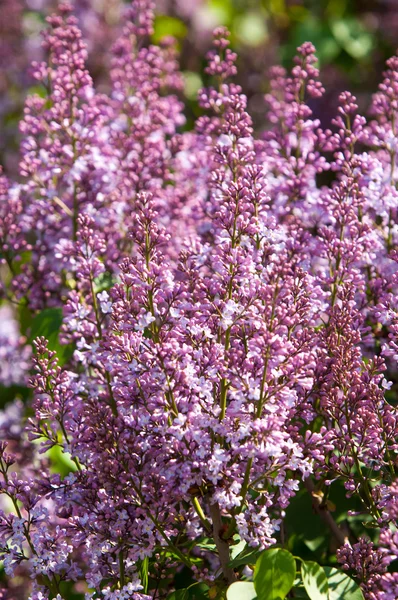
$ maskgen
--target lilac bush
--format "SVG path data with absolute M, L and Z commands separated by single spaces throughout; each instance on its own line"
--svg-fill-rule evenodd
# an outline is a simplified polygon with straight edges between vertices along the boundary
M 205 71 L 210 85 L 199 92 L 200 113 L 192 130 L 186 130 L 177 53 L 172 39 L 152 45 L 153 5 L 147 0 L 138 0 L 128 9 L 123 33 L 110 50 L 110 94 L 96 91 L 86 65 L 87 50 L 70 5 L 62 4 L 49 20 L 43 44 L 48 60 L 32 65 L 41 93 L 27 97 L 21 131 L 20 181 L 1 180 L 0 228 L 2 275 L 1 389 L 14 394 L 0 416 L 1 552 L 5 573 L 3 597 L 41 599 L 79 597 L 110 600 L 137 599 L 239 598 L 245 587 L 261 600 L 295 594 L 309 598 L 327 598 L 341 583 L 350 587 L 345 598 L 396 599 L 398 580 L 394 562 L 398 555 L 397 413 L 396 402 L 398 343 L 398 209 L 397 174 L 398 57 L 391 58 L 366 120 L 349 92 L 342 94 L 331 129 L 323 129 L 310 108 L 323 93 L 312 43 L 300 46 L 291 73 L 275 67 L 266 99 L 268 130 L 255 138 L 245 95 L 234 81 L 236 59 L 224 28 L 217 28 Z M 299 532 L 298 500 L 308 494 L 313 520 L 325 523 L 327 547 L 322 555 L 298 554 L 292 518 Z M 268 582 L 269 564 L 276 570 L 281 558 L 293 566 L 291 583 L 287 574 L 278 589 Z M 335 519 L 334 489 L 343 491 L 347 508 Z M 28 386 L 31 392 L 22 397 L 16 386 Z

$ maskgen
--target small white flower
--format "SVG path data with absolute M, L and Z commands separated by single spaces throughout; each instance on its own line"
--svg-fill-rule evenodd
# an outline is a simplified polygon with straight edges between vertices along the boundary
M 224 147 L 232 147 L 233 143 L 233 141 L 231 137 L 225 134 L 221 134 L 218 139 L 217 141 L 219 146 Z
M 226 329 L 232 325 L 234 318 L 233 320 L 234 315 L 238 312 L 239 308 L 239 306 L 232 300 L 228 300 L 224 307 L 223 311 L 222 312 L 222 319 L 221 323 L 223 328 Z
M 100 303 L 100 307 L 103 314 L 107 314 L 111 313 L 112 309 L 112 302 L 110 299 L 109 294 L 105 291 L 103 291 L 99 293 L 98 292 L 97 297 Z
M 140 316 L 135 326 L 135 330 L 142 331 L 147 327 L 154 321 L 155 321 L 155 317 L 149 312 L 146 313 L 141 315 Z
M 392 384 L 391 380 L 390 382 L 388 381 L 383 377 L 381 384 L 382 388 L 386 390 L 387 390 L 391 389 L 392 385 Z

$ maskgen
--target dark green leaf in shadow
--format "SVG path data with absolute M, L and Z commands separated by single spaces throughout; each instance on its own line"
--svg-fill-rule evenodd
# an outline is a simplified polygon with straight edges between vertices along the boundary
M 48 340 L 48 348 L 57 353 L 57 357 L 60 365 L 64 364 L 71 356 L 73 352 L 73 348 L 72 345 L 61 345 L 59 341 L 59 335 L 62 324 L 62 308 L 47 308 L 36 315 L 32 321 L 29 341 L 31 344 L 35 338 L 42 336 Z

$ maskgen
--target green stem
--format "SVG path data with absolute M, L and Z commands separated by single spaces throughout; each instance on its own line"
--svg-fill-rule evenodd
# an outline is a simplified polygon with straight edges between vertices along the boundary
M 194 497 L 192 501 L 193 503 L 194 508 L 203 526 L 207 532 L 211 532 L 212 528 L 210 521 L 207 519 L 205 515 L 197 497 Z
M 121 549 L 118 556 L 119 564 L 120 584 L 120 589 L 122 589 L 125 585 L 125 572 L 124 557 L 123 552 Z
M 70 443 L 69 440 L 64 424 L 62 420 L 60 420 L 59 423 L 65 440 L 68 446 L 69 446 Z M 75 457 L 71 456 L 72 461 L 74 462 L 76 466 L 78 471 L 82 471 L 82 469 L 78 459 Z

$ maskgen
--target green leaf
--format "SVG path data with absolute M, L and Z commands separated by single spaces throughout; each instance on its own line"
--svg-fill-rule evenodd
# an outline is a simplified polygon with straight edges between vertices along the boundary
M 62 308 L 48 308 L 37 314 L 32 321 L 29 341 L 31 344 L 36 337 L 43 336 L 48 340 L 48 346 L 50 350 L 57 352 L 57 355 L 60 365 L 64 364 L 70 357 L 72 355 L 73 349 L 71 345 L 61 345 L 59 341 L 59 334 L 62 324 Z
M 228 25 L 231 21 L 235 12 L 233 0 L 210 0 L 205 4 L 206 15 L 213 22 L 218 25 L 225 24 L 223 25 Z
M 210 587 L 203 583 L 198 582 L 192 585 L 187 588 L 188 590 L 188 599 L 191 600 L 208 600 L 208 594 L 209 588 Z
M 9 402 L 13 402 L 17 398 L 21 398 L 25 402 L 29 396 L 30 392 L 29 388 L 23 387 L 25 386 L 14 385 L 7 387 L 0 384 L 0 409 L 5 407 Z
M 295 579 L 296 571 L 296 563 L 292 554 L 286 550 L 278 548 L 273 548 L 263 552 L 257 561 L 254 572 L 254 584 L 257 594 L 259 600 L 283 600 L 292 587 Z
M 49 341 L 49 345 L 56 345 L 58 342 L 58 336 L 62 323 L 62 308 L 49 308 L 43 310 L 34 317 L 31 326 L 31 331 L 29 341 L 32 342 L 36 337 L 43 336 Z
M 139 569 L 140 571 L 140 576 L 142 585 L 144 589 L 144 593 L 146 593 L 148 589 L 148 579 L 149 559 L 147 555 L 141 562 Z
M 304 586 L 311 600 L 329 600 L 328 587 L 328 582 L 325 571 L 320 565 L 313 561 L 303 561 L 301 565 L 301 573 Z
M 199 89 L 203 86 L 203 82 L 199 74 L 192 71 L 183 71 L 184 83 L 184 92 L 186 97 L 191 100 L 196 100 Z
M 167 600 L 208 600 L 208 593 L 209 587 L 203 583 L 197 582 L 186 588 L 177 590 L 168 596 Z
M 256 600 L 257 598 L 256 592 L 254 586 L 253 582 L 235 582 L 228 588 L 226 596 L 227 600 Z
M 182 20 L 175 17 L 163 15 L 159 15 L 155 17 L 154 28 L 154 32 L 152 38 L 155 43 L 158 43 L 163 38 L 167 36 L 173 36 L 174 38 L 181 39 L 185 37 L 187 33 L 187 28 L 185 24 Z
M 362 592 L 358 585 L 347 575 L 341 571 L 331 567 L 323 567 L 327 577 L 329 589 L 329 600 L 365 600 Z
M 109 290 L 112 286 L 114 282 L 113 281 L 111 273 L 107 272 L 102 272 L 99 276 L 94 279 L 94 292 L 97 294 L 103 291 L 105 291 Z
M 243 541 L 236 534 L 235 538 L 237 543 L 231 546 L 230 551 L 231 560 L 232 559 L 234 559 L 240 554 L 247 548 L 247 544 L 244 539 Z
M 323 546 L 325 542 L 325 536 L 320 536 L 313 539 L 305 539 L 304 542 L 309 549 L 313 552 L 315 552 Z
M 187 589 L 183 589 L 181 590 L 177 590 L 167 597 L 167 600 L 189 600 L 188 591 Z
M 48 450 L 46 454 L 51 462 L 51 468 L 52 472 L 59 473 L 63 479 L 68 474 L 77 470 L 76 464 L 70 459 L 70 454 L 63 452 L 59 446 L 54 446 Z
M 294 533 L 297 537 L 295 547 L 292 547 L 293 552 L 297 553 L 305 559 L 320 558 L 320 551 L 318 557 L 311 554 L 323 547 L 327 548 L 328 531 L 324 523 L 321 518 L 314 514 L 312 506 L 312 499 L 306 490 L 301 490 L 292 500 L 286 511 L 285 524 L 288 538 Z M 311 551 L 303 556 L 301 549 L 297 545 L 300 541 L 304 542 Z
M 85 595 L 86 594 L 77 592 L 74 588 L 74 582 L 70 581 L 68 582 L 61 582 L 60 585 L 60 593 L 62 594 L 62 598 L 64 598 L 68 600 L 84 600 Z
M 204 550 L 209 551 L 216 551 L 216 545 L 212 539 L 213 538 L 203 538 L 202 541 L 198 542 L 196 546 Z
M 322 64 L 327 64 L 333 61 L 338 55 L 340 51 L 340 47 L 330 29 L 328 23 L 318 19 L 308 11 L 303 16 L 302 20 L 292 30 L 292 36 L 290 41 L 281 48 L 284 61 L 287 65 L 295 54 L 297 46 L 310 39 L 317 49 L 317 57 Z
M 355 59 L 360 59 L 368 55 L 372 49 L 374 42 L 371 33 L 367 31 L 360 21 L 354 18 L 349 17 L 347 18 L 331 20 L 331 30 L 336 40 L 347 53 Z
M 22 303 L 18 306 L 17 311 L 18 319 L 20 327 L 21 334 L 25 336 L 29 333 L 31 326 L 33 318 L 32 313 L 26 304 Z
M 294 598 L 301 598 L 307 600 L 309 600 L 309 597 L 304 587 L 302 585 L 300 586 L 294 586 Z
M 26 251 L 19 253 L 19 260 L 13 260 L 13 266 L 15 273 L 16 274 L 20 274 L 22 271 L 23 266 L 30 263 L 31 262 L 32 252 L 30 251 Z M 0 257 L 2 255 L 1 251 L 0 253 Z
M 257 550 L 254 550 L 251 546 L 246 546 L 243 550 L 234 556 L 231 551 L 232 559 L 228 565 L 233 568 L 243 565 L 255 564 L 261 553 Z

